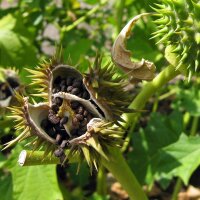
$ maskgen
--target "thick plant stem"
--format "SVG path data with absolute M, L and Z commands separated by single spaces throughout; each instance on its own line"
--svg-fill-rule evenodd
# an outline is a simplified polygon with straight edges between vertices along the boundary
M 174 191 L 172 196 L 172 200 L 177 200 L 178 194 L 182 186 L 182 181 L 179 177 L 176 183 Z
M 174 66 L 171 66 L 171 65 L 167 67 L 150 82 L 145 85 L 142 90 L 133 101 L 130 105 L 129 108 L 136 109 L 143 109 L 144 106 L 151 96 L 155 94 L 161 87 L 171 80 L 179 74 L 180 74 L 180 72 L 175 70 Z M 134 117 L 138 114 L 132 113 L 127 113 L 129 114 L 124 114 L 123 117 L 127 123 L 126 124 L 127 128 L 131 122 L 132 124 Z
M 103 164 L 114 176 L 120 183 L 122 186 L 127 192 L 131 200 L 147 200 L 147 198 L 144 192 L 138 182 L 136 178 L 130 169 L 122 154 L 119 149 L 115 149 L 117 148 L 113 149 L 110 149 L 109 160 L 103 159 Z
M 22 150 L 19 156 L 18 162 L 20 166 L 26 166 L 41 165 L 58 164 L 60 164 L 60 159 L 54 156 L 50 156 L 50 155 L 44 157 L 44 151 L 37 151 L 31 152 L 33 151 Z M 71 163 L 77 162 L 77 157 L 73 157 L 73 159 L 71 159 L 70 158 L 69 163 Z
M 150 82 L 146 83 L 139 94 L 136 97 L 130 105 L 129 108 L 139 110 L 143 109 L 146 103 L 150 98 L 152 96 L 162 87 L 167 83 L 174 78 L 179 74 L 180 74 L 180 71 L 176 70 L 175 71 L 175 67 L 171 65 L 170 65 L 167 67 L 162 71 Z M 125 140 L 124 145 L 122 149 L 125 150 L 127 147 L 130 141 L 132 133 L 138 118 L 140 115 L 140 113 L 127 113 L 122 116 L 123 118 L 126 122 L 123 126 L 127 128 L 129 127 L 130 128 L 127 136 Z
M 99 170 L 98 168 L 97 183 L 97 188 L 96 190 L 99 195 L 104 196 L 107 194 L 107 184 L 106 177 L 105 168 L 102 166 L 100 166 Z

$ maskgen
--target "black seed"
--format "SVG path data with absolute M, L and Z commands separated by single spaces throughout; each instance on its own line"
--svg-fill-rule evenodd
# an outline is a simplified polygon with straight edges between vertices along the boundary
M 71 93 L 75 95 L 79 94 L 80 90 L 79 88 L 73 88 L 71 91 Z
M 80 106 L 79 102 L 75 101 L 71 102 L 71 106 L 73 110 L 74 109 L 78 108 L 79 104 Z
M 61 76 L 59 76 L 55 78 L 54 83 L 55 84 L 60 84 L 61 80 Z
M 68 121 L 68 117 L 66 116 L 64 117 L 60 120 L 60 124 L 63 125 L 67 123 Z
M 59 106 L 57 104 L 53 104 L 51 107 L 51 108 L 56 114 L 59 110 Z
M 15 88 L 19 86 L 18 80 L 16 78 L 12 77 L 8 77 L 7 80 L 7 81 L 13 89 L 14 88 Z
M 67 90 L 67 87 L 64 85 L 61 86 L 61 91 L 64 92 L 68 91 Z
M 76 88 L 80 88 L 82 85 L 82 81 L 80 80 L 74 80 L 72 86 Z
M 53 124 L 58 124 L 60 121 L 60 117 L 59 117 L 54 114 L 50 113 L 48 116 L 49 121 Z
M 72 129 L 70 132 L 70 133 L 72 136 L 77 134 L 78 129 Z
M 78 130 L 77 135 L 80 136 L 84 134 L 85 132 L 86 131 Z
M 83 114 L 84 110 L 83 106 L 79 106 L 76 110 L 76 113 L 81 114 Z
M 58 85 L 57 87 L 53 88 L 52 92 L 54 93 L 58 93 L 61 89 Z
M 66 82 L 67 86 L 73 85 L 72 84 L 74 78 L 70 77 L 69 77 L 66 79 Z
M 68 143 L 69 143 L 67 140 L 63 140 L 60 146 L 60 147 L 64 149 L 67 145 L 68 147 Z
M 53 88 L 52 92 L 55 93 L 57 93 L 57 88 Z
M 84 110 L 83 115 L 86 117 L 88 115 L 88 111 L 86 110 Z
M 82 127 L 86 126 L 87 124 L 87 118 L 84 118 L 80 125 Z
M 48 126 L 49 121 L 47 119 L 43 119 L 41 123 L 41 128 L 43 128 L 45 130 Z
M 59 106 L 61 106 L 63 101 L 63 99 L 58 97 L 55 98 L 55 103 Z
M 82 98 L 82 93 L 80 93 L 75 96 L 77 96 L 81 98 Z
M 91 114 L 89 113 L 87 116 L 88 123 L 92 118 L 93 118 Z
M 83 115 L 79 114 L 76 114 L 75 117 L 80 121 L 84 120 L 83 119 Z
M 91 98 L 90 97 L 89 93 L 85 90 L 82 95 L 82 98 L 87 99 Z
M 63 78 L 60 84 L 61 85 L 66 85 L 66 80 L 64 79 Z
M 71 92 L 73 89 L 73 87 L 72 86 L 68 86 L 67 88 L 67 92 Z
M 64 155 L 64 150 L 60 148 L 61 149 L 57 149 L 54 151 L 54 155 L 57 157 L 62 157 L 60 156 Z
M 52 127 L 51 128 L 47 128 L 46 132 L 47 132 L 48 135 L 52 137 L 55 137 L 55 133 L 56 134 Z
M 80 124 L 79 120 L 75 117 L 72 119 L 72 123 L 74 127 L 78 128 Z
M 59 144 L 62 138 L 62 135 L 61 134 L 57 134 L 56 137 L 56 143 Z

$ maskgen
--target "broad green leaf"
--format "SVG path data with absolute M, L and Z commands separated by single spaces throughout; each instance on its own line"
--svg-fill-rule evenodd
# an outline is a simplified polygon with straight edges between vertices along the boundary
M 144 129 L 140 129 L 139 133 L 133 133 L 133 151 L 128 154 L 128 161 L 131 167 L 136 175 L 138 179 L 142 184 L 147 183 L 149 184 L 153 182 L 154 178 L 151 170 L 152 166 L 151 160 L 154 156 L 161 148 L 173 143 L 177 141 L 179 137 L 183 130 L 182 115 L 181 113 L 175 111 L 167 116 L 162 115 L 158 113 L 152 113 L 147 127 Z
M 154 175 L 159 177 L 162 176 L 169 178 L 176 176 L 180 177 L 183 181 L 185 185 L 187 185 L 190 178 L 190 177 L 194 171 L 200 164 L 200 137 L 198 136 L 193 137 L 189 137 L 183 134 L 182 134 L 180 138 L 177 142 L 170 145 L 161 149 L 154 157 L 151 162 L 152 162 L 152 168 L 155 174 Z
M 12 178 L 11 174 L 7 174 L 9 175 L 1 175 L 0 178 L 0 192 L 1 196 L 0 199 L 3 200 L 13 200 L 13 187 Z
M 26 200 L 28 199 L 33 200 L 31 199 L 38 200 L 43 199 L 47 200 L 51 200 L 53 199 L 58 200 L 62 200 L 63 199 L 62 194 L 59 188 L 58 183 L 56 172 L 56 165 L 47 165 L 35 166 L 23 167 L 19 166 L 17 161 L 18 157 L 19 154 L 22 148 L 18 146 L 19 147 L 15 148 L 7 164 L 7 165 L 10 170 L 12 174 L 13 182 L 13 193 L 14 199 Z
M 31 40 L 31 36 L 27 31 L 26 29 L 20 21 L 20 19 L 18 19 L 11 15 L 8 15 L 1 19 L 0 20 L 0 64 L 4 66 L 14 66 L 19 68 L 20 67 L 27 65 L 33 65 L 37 62 L 36 55 L 36 49 L 33 45 Z
M 185 110 L 191 114 L 191 115 L 196 116 L 200 116 L 200 93 L 199 86 L 194 86 L 189 89 L 183 89 L 179 91 L 177 95 L 177 99 L 175 103 L 173 105 L 174 108 L 177 108 L 181 110 Z

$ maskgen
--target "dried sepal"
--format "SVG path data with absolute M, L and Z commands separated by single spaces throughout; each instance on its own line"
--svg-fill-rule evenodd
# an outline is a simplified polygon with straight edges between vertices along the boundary
M 126 43 L 125 45 L 126 40 L 130 37 L 131 31 L 131 30 L 135 24 L 141 17 L 146 16 L 151 14 L 148 13 L 143 13 L 139 15 L 138 15 L 131 19 L 121 31 L 117 37 L 113 45 L 112 50 L 112 59 L 115 64 L 121 68 L 127 73 L 130 78 L 131 82 L 138 82 L 136 81 L 146 80 L 148 81 L 153 79 L 154 78 L 155 66 L 153 63 L 147 60 L 143 59 L 139 62 L 135 62 L 131 61 L 131 53 L 130 51 L 126 49 Z

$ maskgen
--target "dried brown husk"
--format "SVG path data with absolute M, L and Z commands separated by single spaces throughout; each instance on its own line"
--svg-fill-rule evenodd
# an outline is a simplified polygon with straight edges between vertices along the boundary
M 126 47 L 126 40 L 130 37 L 131 31 L 131 30 L 138 20 L 143 17 L 146 16 L 150 15 L 150 13 L 143 13 L 139 15 L 138 15 L 131 19 L 121 31 L 117 37 L 113 45 L 112 50 L 112 58 L 113 62 L 123 70 L 130 77 L 130 81 L 132 82 L 136 82 L 144 80 L 151 81 L 154 77 L 154 73 L 156 68 L 154 64 L 151 62 L 147 60 L 143 59 L 139 62 L 135 62 L 131 61 L 131 53 Z

